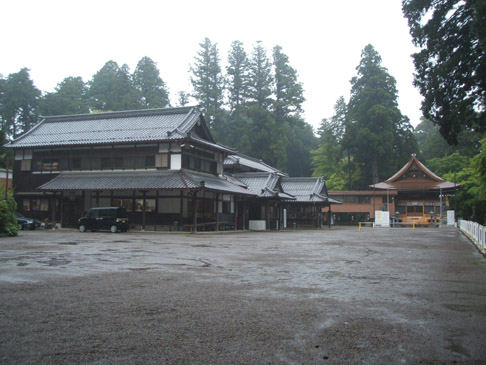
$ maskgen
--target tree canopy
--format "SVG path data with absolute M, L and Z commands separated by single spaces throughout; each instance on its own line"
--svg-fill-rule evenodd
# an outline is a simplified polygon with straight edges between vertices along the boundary
M 413 55 L 416 70 L 415 83 L 424 97 L 422 108 L 425 117 L 438 124 L 442 135 L 449 143 L 456 144 L 458 135 L 465 129 L 469 128 L 482 133 L 486 127 L 486 7 L 483 0 L 453 0 L 445 1 L 423 0 L 402 0 L 403 11 L 408 20 L 413 42 L 421 50 Z
M 361 171 L 361 176 L 358 188 L 363 188 L 382 179 L 389 177 L 408 160 L 411 154 L 417 152 L 417 145 L 412 133 L 413 129 L 407 117 L 402 115 L 398 107 L 398 98 L 395 80 L 381 64 L 381 57 L 372 45 L 367 45 L 362 52 L 360 64 L 357 68 L 357 75 L 351 79 L 351 94 L 348 106 L 348 121 L 345 134 L 346 143 Z
M 4 130 L 7 137 L 15 138 L 28 130 L 35 125 L 37 118 L 38 101 L 41 94 L 40 90 L 35 87 L 33 82 L 30 78 L 30 70 L 26 68 L 22 68 L 19 72 L 11 74 L 2 83 L 2 99 L 0 103 L 2 108 L 0 112 L 1 116 L 1 129 Z
M 271 59 L 261 41 L 256 42 L 249 57 L 241 41 L 232 42 L 227 59 L 226 73 L 223 77 L 226 85 L 222 84 L 220 61 L 216 45 L 206 38 L 200 45 L 200 49 L 191 68 L 191 81 L 194 87 L 194 96 L 201 104 L 204 110 L 214 110 L 207 114 L 213 134 L 218 142 L 237 149 L 241 152 L 260 159 L 294 176 L 310 175 L 310 151 L 316 147 L 316 139 L 312 127 L 301 118 L 304 88 L 298 80 L 298 73 L 290 64 L 289 58 L 280 46 L 274 46 Z

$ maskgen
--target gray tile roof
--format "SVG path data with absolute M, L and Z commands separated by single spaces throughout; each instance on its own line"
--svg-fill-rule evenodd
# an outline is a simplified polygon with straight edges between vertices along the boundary
M 187 133 L 199 122 L 204 120 L 199 109 L 192 107 L 184 107 L 181 108 L 154 109 L 78 115 L 40 117 L 41 122 L 29 131 L 5 146 L 7 147 L 20 148 L 41 147 L 71 145 L 86 145 L 110 143 L 127 143 L 151 141 L 160 141 L 180 139 L 187 137 Z M 209 142 L 214 143 L 211 136 Z
M 88 190 L 114 190 L 155 189 L 178 189 L 197 188 L 197 185 L 185 183 L 179 171 L 118 171 L 108 172 L 104 171 L 90 172 L 63 172 L 52 180 L 37 188 L 46 191 Z
M 315 178 L 311 177 L 283 177 L 281 180 L 281 184 L 284 191 L 296 197 L 296 202 L 328 202 L 327 190 L 324 179 L 320 177 Z
M 189 183 L 209 190 L 227 193 L 232 193 L 246 195 L 251 196 L 256 195 L 252 192 L 239 184 L 234 183 L 234 180 L 224 177 L 219 177 L 207 174 L 186 170 L 182 170 L 182 173 L 185 179 L 185 181 Z M 205 182 L 202 185 L 201 182 Z
M 247 172 L 245 173 L 240 173 L 234 174 L 234 178 L 238 179 L 247 186 L 250 191 L 262 198 L 271 197 L 290 200 L 295 199 L 292 195 L 282 189 L 279 181 L 281 177 L 275 173 L 261 172 Z
M 234 154 L 227 157 L 224 162 L 225 167 L 232 167 L 235 171 L 235 172 L 241 169 L 241 172 L 246 171 L 261 172 L 265 172 L 276 173 L 282 176 L 286 176 L 286 174 L 260 160 L 238 153 L 239 154 Z
M 146 190 L 181 189 L 200 189 L 204 187 L 207 190 L 245 195 L 253 195 L 252 192 L 229 181 L 225 178 L 184 170 L 144 171 L 132 170 L 134 171 L 112 171 L 108 172 L 104 171 L 90 172 L 64 172 L 60 174 L 55 178 L 39 187 L 37 189 L 44 191 L 92 190 Z M 204 180 L 204 184 L 200 183 Z

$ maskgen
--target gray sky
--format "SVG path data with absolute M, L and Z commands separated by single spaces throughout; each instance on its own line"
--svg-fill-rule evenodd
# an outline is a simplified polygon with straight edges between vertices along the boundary
M 306 101 L 304 105 L 306 121 L 317 128 L 321 120 L 332 116 L 334 103 L 341 96 L 349 99 L 350 79 L 355 76 L 363 48 L 370 42 L 383 58 L 382 64 L 397 81 L 400 108 L 415 127 L 419 123 L 421 96 L 412 84 L 414 68 L 410 55 L 416 51 L 412 44 L 406 19 L 401 14 L 401 0 L 314 0 L 289 1 L 285 0 L 247 0 L 243 2 L 216 0 L 157 1 L 153 0 L 123 1 L 101 0 L 67 1 L 43 0 L 3 0 L 0 4 L 2 19 L 1 41 L 3 50 L 0 60 L 0 72 L 4 77 L 25 67 L 30 68 L 35 85 L 43 91 L 53 91 L 56 85 L 68 76 L 80 76 L 87 82 L 108 60 L 115 60 L 120 65 L 127 64 L 133 72 L 140 58 L 147 56 L 156 62 L 162 77 L 170 89 L 172 103 L 177 104 L 177 91 L 191 92 L 189 68 L 205 37 L 218 44 L 223 68 L 231 42 L 237 40 L 243 41 L 249 55 L 255 43 L 260 40 L 271 58 L 271 49 L 278 44 L 289 57 L 291 65 L 297 70 L 305 91 Z

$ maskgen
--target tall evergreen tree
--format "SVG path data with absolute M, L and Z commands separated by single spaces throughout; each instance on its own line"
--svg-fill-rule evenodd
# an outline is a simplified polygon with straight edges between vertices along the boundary
M 424 97 L 422 108 L 425 117 L 439 125 L 441 133 L 448 142 L 455 144 L 459 133 L 466 128 L 482 131 L 486 131 L 486 25 L 486 6 L 483 0 L 450 0 L 446 1 L 424 0 L 402 0 L 403 11 L 408 20 L 413 42 L 421 50 L 413 55 L 416 70 L 415 83 Z
M 191 80 L 194 90 L 194 96 L 200 103 L 210 123 L 213 124 L 212 121 L 216 120 L 221 110 L 223 102 L 223 93 L 224 81 L 220 65 L 219 51 L 217 45 L 212 43 L 207 37 L 200 45 L 200 49 L 195 59 L 195 63 L 190 68 L 192 75 Z
M 134 87 L 129 70 L 128 66 L 124 65 L 120 68 L 115 61 L 108 61 L 93 77 L 90 83 L 89 94 L 91 102 L 91 109 L 106 111 L 111 111 L 137 109 L 141 108 L 140 97 L 138 90 Z
M 141 98 L 141 106 L 144 108 L 163 108 L 170 105 L 169 94 L 165 83 L 160 76 L 160 73 L 154 61 L 148 57 L 143 57 L 138 63 L 133 74 L 133 81 L 135 88 L 139 91 Z
M 337 101 L 334 107 L 335 112 L 334 116 L 328 119 L 323 119 L 318 131 L 319 137 L 319 147 L 311 153 L 313 154 L 312 161 L 314 169 L 313 176 L 323 176 L 328 179 L 342 169 L 341 162 L 345 156 L 345 152 L 342 144 L 344 135 L 346 122 L 347 106 L 343 97 L 340 97 Z
M 241 106 L 245 104 L 246 97 L 248 93 L 248 82 L 249 62 L 248 57 L 242 42 L 238 41 L 234 41 L 231 46 L 228 56 L 228 65 L 226 68 L 227 76 L 227 80 L 228 103 L 231 111 L 238 113 Z
M 302 112 L 302 104 L 305 100 L 303 93 L 303 88 L 302 83 L 298 82 L 297 77 L 297 72 L 294 68 L 290 66 L 288 56 L 282 52 L 282 47 L 277 45 L 273 49 L 274 81 L 275 98 L 274 105 L 275 117 L 278 122 L 290 121 L 291 117 Z
M 89 113 L 89 103 L 87 95 L 88 90 L 87 86 L 83 81 L 81 77 L 68 77 L 58 84 L 54 92 L 45 94 L 40 101 L 39 110 L 42 115 L 59 115 L 76 114 Z
M 262 45 L 261 41 L 258 41 L 254 47 L 252 57 L 250 60 L 249 83 L 248 92 L 248 101 L 253 104 L 255 104 L 266 110 L 270 110 L 273 103 L 272 94 L 272 90 L 274 79 L 272 73 L 272 64 L 267 55 L 266 49 Z
M 5 132 L 7 138 L 11 137 L 15 138 L 32 128 L 37 121 L 37 113 L 38 102 L 41 92 L 35 86 L 33 82 L 30 78 L 30 70 L 26 68 L 22 68 L 19 72 L 11 74 L 8 76 L 3 85 L 4 91 L 1 104 L 2 108 L 1 113 L 2 128 Z
M 417 152 L 417 145 L 412 133 L 413 129 L 407 117 L 403 116 L 398 108 L 396 84 L 395 80 L 381 64 L 381 57 L 372 45 L 367 45 L 362 52 L 360 64 L 357 68 L 358 75 L 351 80 L 352 87 L 350 101 L 348 107 L 348 116 L 349 120 L 346 138 L 355 160 L 361 166 L 361 177 L 359 186 L 353 188 L 364 188 L 368 185 L 390 176 L 409 158 L 411 153 Z

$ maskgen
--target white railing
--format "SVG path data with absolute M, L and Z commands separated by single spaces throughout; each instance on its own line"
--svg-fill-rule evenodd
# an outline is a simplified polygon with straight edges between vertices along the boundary
M 462 233 L 464 234 L 477 246 L 481 253 L 486 254 L 486 227 L 474 222 L 462 220 L 458 220 L 458 226 Z

